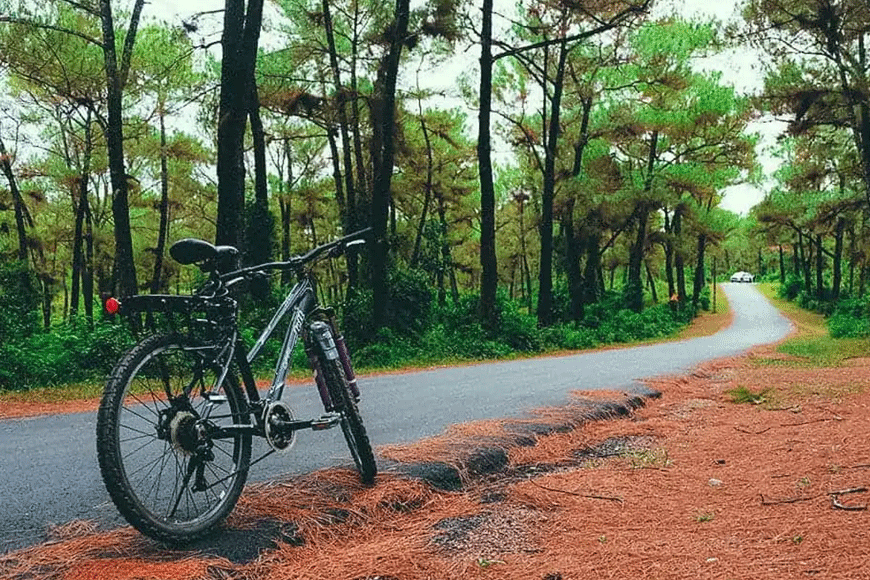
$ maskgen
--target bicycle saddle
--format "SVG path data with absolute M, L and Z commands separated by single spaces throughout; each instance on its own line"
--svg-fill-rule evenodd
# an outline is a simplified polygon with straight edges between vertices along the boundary
M 183 265 L 198 264 L 203 271 L 229 272 L 237 267 L 239 252 L 235 247 L 226 245 L 216 246 L 203 240 L 190 238 L 185 238 L 174 243 L 170 248 L 169 253 L 174 260 Z

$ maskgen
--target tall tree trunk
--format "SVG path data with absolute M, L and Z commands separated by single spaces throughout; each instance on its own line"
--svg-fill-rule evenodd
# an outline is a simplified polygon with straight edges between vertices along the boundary
M 352 151 L 347 110 L 347 95 L 341 79 L 332 18 L 329 4 L 329 0 L 322 0 L 321 4 L 329 54 L 330 67 L 332 74 L 337 100 L 336 104 L 341 138 L 346 197 L 346 205 L 345 212 L 341 217 L 345 234 L 349 234 L 359 229 L 355 207 L 357 206 L 352 157 Z M 347 261 L 349 282 L 348 283 L 349 291 L 353 292 L 358 283 L 358 261 L 355 254 Z
M 373 296 L 373 325 L 376 329 L 387 325 L 390 308 L 390 290 L 388 282 L 388 265 L 389 253 L 387 231 L 391 194 L 391 182 L 394 163 L 395 114 L 396 88 L 401 52 L 406 39 L 410 13 L 409 0 L 396 0 L 394 21 L 390 29 L 391 35 L 389 51 L 380 62 L 371 103 L 372 119 L 372 165 L 373 169 L 372 214 L 372 224 L 375 239 L 370 252 Z
M 601 260 L 600 238 L 600 234 L 597 211 L 592 214 L 596 216 L 594 221 L 587 218 L 587 231 L 584 244 L 586 251 L 586 258 L 583 277 L 584 285 L 584 304 L 596 304 L 603 293 L 603 276 Z
M 849 278 L 848 289 L 850 296 L 853 295 L 854 289 L 854 276 L 856 264 L 855 254 L 856 250 L 856 233 L 854 224 L 849 229 L 850 236 L 849 257 Z
M 134 262 L 128 199 L 128 179 L 125 166 L 123 143 L 122 95 L 125 86 L 140 16 L 145 0 L 136 0 L 130 21 L 120 64 L 117 60 L 114 22 L 110 0 L 100 0 L 100 9 L 104 63 L 107 85 L 107 107 L 108 117 L 105 128 L 110 177 L 112 188 L 112 212 L 114 223 L 115 253 L 113 270 L 114 290 L 117 295 L 124 296 L 137 294 L 136 272 Z
M 344 193 L 344 185 L 341 168 L 341 161 L 335 131 L 333 127 L 329 126 L 326 129 L 327 140 L 331 156 L 331 161 L 333 172 L 333 179 L 335 186 L 335 196 L 340 215 L 346 213 L 346 201 Z
M 703 233 L 697 237 L 697 251 L 696 258 L 697 258 L 694 277 L 692 304 L 694 308 L 698 307 L 701 292 L 705 284 L 705 252 L 707 239 L 707 235 Z
M 23 199 L 14 173 L 12 167 L 11 157 L 7 152 L 5 144 L 0 136 L 0 167 L 8 181 L 13 200 L 14 210 L 18 240 L 18 251 L 17 256 L 20 261 L 27 263 L 28 259 L 27 233 L 26 229 L 28 224 L 33 228 L 33 224 Z
M 648 197 L 652 190 L 655 160 L 657 154 L 658 130 L 654 130 L 651 136 L 643 192 L 644 199 L 635 204 L 635 221 L 637 229 L 635 240 L 630 250 L 627 287 L 626 291 L 627 307 L 639 313 L 643 308 L 643 283 L 641 279 L 641 272 L 646 242 L 648 217 L 652 208 Z
M 807 244 L 804 244 L 804 235 L 800 232 L 798 232 L 798 240 L 799 260 L 804 281 L 804 291 L 809 295 L 812 291 L 812 287 L 809 256 L 807 255 L 810 242 L 808 238 Z
M 224 25 L 221 41 L 222 46 L 221 77 L 217 134 L 217 157 L 218 197 L 216 236 L 215 240 L 217 244 L 234 246 L 244 251 L 244 194 L 245 186 L 244 139 L 248 109 L 246 103 L 248 96 L 247 85 L 251 77 L 246 66 L 245 48 L 249 41 L 245 17 L 245 0 L 225 0 L 224 15 Z M 252 0 L 252 4 L 258 2 L 262 0 Z
M 493 57 L 492 52 L 492 30 L 493 0 L 483 0 L 482 9 L 481 40 L 481 53 L 480 60 L 481 72 L 479 96 L 480 106 L 477 151 L 481 192 L 481 233 L 480 237 L 481 287 L 480 307 L 483 324 L 490 329 L 495 329 L 497 324 L 496 297 L 498 278 L 496 250 L 495 207 L 495 196 L 492 170 L 490 125 L 491 120 L 492 80 Z
M 678 301 L 681 305 L 686 302 L 687 296 L 685 274 L 685 265 L 684 258 L 681 246 L 682 226 L 682 214 L 683 210 L 680 205 L 675 209 L 672 223 L 674 238 L 677 244 L 674 254 L 674 267 L 676 272 L 677 284 L 677 293 Z
M 77 190 L 73 196 L 73 206 L 75 213 L 75 217 L 73 241 L 73 254 L 69 313 L 72 320 L 78 313 L 81 283 L 84 277 L 85 263 L 84 248 L 84 224 L 88 209 L 88 185 L 90 177 L 90 168 L 93 144 L 91 139 L 90 122 L 90 112 L 88 113 L 88 121 L 85 126 L 85 149 Z
M 451 290 L 451 298 L 454 304 L 458 303 L 459 299 L 459 294 L 448 234 L 448 224 L 446 218 L 446 209 L 443 196 L 437 189 L 436 191 L 440 229 L 442 265 L 441 272 L 446 270 L 450 282 Z M 439 297 L 440 301 L 444 299 Z
M 285 139 L 283 145 L 283 152 L 287 165 L 287 177 L 284 181 L 286 184 L 286 192 L 279 197 L 279 204 L 281 215 L 281 252 L 282 260 L 286 261 L 290 259 L 290 240 L 291 208 L 292 199 L 291 196 L 291 189 L 293 185 L 293 176 L 292 153 L 290 146 L 289 140 Z M 288 286 L 292 281 L 292 272 L 287 271 L 283 271 L 281 277 L 281 283 Z
M 816 293 L 817 297 L 820 301 L 824 299 L 824 284 L 823 280 L 824 258 L 822 239 L 822 235 L 818 234 L 816 236 Z
M 580 258 L 583 249 L 578 241 L 573 214 L 576 201 L 573 197 L 569 200 L 565 213 L 563 226 L 566 234 L 566 249 L 567 271 L 569 282 L 569 295 L 572 319 L 579 322 L 584 318 L 584 283 L 580 268 Z M 582 112 L 580 136 L 574 147 L 574 159 L 571 174 L 574 178 L 578 177 L 582 171 L 583 158 L 588 139 L 588 128 L 592 102 L 592 97 L 585 97 L 581 100 Z M 582 239 L 586 241 L 586 235 Z
M 421 242 L 432 194 L 433 182 L 433 155 L 431 142 L 422 109 L 422 104 L 418 101 L 420 117 L 420 122 L 426 147 L 427 162 L 426 179 L 424 187 L 424 200 L 415 238 L 414 246 L 410 263 L 410 268 L 416 268 L 419 258 Z
M 676 289 L 673 270 L 674 253 L 672 225 L 669 213 L 665 208 L 664 215 L 664 225 L 666 238 L 664 243 L 665 263 L 665 270 L 668 287 L 668 298 L 673 299 L 676 293 Z
M 578 322 L 584 318 L 583 291 L 583 285 L 580 264 L 581 249 L 576 238 L 573 215 L 575 203 L 573 196 L 567 202 L 562 222 L 565 241 L 566 265 L 566 271 L 568 279 L 568 283 L 571 319 Z
M 836 301 L 840 296 L 842 280 L 842 261 L 844 234 L 846 223 L 844 217 L 838 217 L 836 225 L 835 246 L 833 266 L 832 299 Z
M 82 289 L 85 314 L 88 321 L 93 322 L 94 318 L 94 298 L 95 294 L 94 289 L 94 246 L 93 223 L 93 215 L 90 206 L 89 195 L 85 200 L 85 259 L 84 268 L 82 274 Z
M 561 99 L 564 83 L 565 66 L 568 50 L 567 41 L 563 39 L 559 46 L 559 55 L 551 100 L 549 126 L 547 133 L 546 151 L 542 195 L 542 211 L 539 229 L 541 242 L 539 276 L 537 316 L 539 326 L 549 326 L 552 321 L 552 271 L 553 249 L 553 207 L 555 195 L 555 166 L 560 128 Z
M 785 257 L 782 250 L 782 243 L 779 246 L 779 284 L 785 284 Z
M 158 236 L 155 249 L 154 266 L 151 284 L 151 292 L 156 294 L 161 290 L 163 262 L 168 235 L 169 215 L 169 187 L 167 142 L 165 124 L 165 113 L 161 102 L 159 121 L 161 149 L 160 155 L 161 177 L 161 195 L 159 211 L 160 217 Z
M 256 83 L 255 66 L 251 66 L 248 84 L 248 112 L 253 146 L 254 160 L 254 204 L 248 215 L 249 222 L 247 233 L 247 259 L 249 264 L 259 264 L 271 261 L 272 257 L 272 236 L 274 232 L 274 225 L 272 216 L 269 210 L 265 131 L 260 114 L 260 102 Z
M 658 296 L 654 278 L 650 267 L 648 263 L 645 263 L 645 270 L 646 270 L 648 286 L 651 293 L 651 297 L 654 304 L 658 304 Z

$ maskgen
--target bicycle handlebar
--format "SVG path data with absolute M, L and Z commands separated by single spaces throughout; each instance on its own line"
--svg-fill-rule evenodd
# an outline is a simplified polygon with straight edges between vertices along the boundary
M 221 275 L 220 279 L 225 282 L 238 278 L 246 278 L 253 274 L 270 271 L 276 271 L 297 270 L 307 264 L 321 258 L 324 253 L 329 257 L 338 257 L 349 246 L 356 242 L 365 243 L 367 237 L 373 231 L 371 227 L 368 227 L 319 246 L 302 255 L 292 257 L 289 261 L 269 262 L 241 269 Z

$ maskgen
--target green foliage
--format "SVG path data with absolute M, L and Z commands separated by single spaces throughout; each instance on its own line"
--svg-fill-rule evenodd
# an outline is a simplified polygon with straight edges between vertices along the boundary
M 786 300 L 791 301 L 795 300 L 800 292 L 803 290 L 803 282 L 799 276 L 790 273 L 786 278 L 785 283 L 780 285 L 778 289 L 778 296 Z
M 449 360 L 479 360 L 562 350 L 581 350 L 609 343 L 624 343 L 672 335 L 692 319 L 692 310 L 674 311 L 666 305 L 653 306 L 640 313 L 614 306 L 622 299 L 617 293 L 612 293 L 601 304 L 587 305 L 587 317 L 583 324 L 563 323 L 539 329 L 535 316 L 526 312 L 518 302 L 508 299 L 504 291 L 497 294 L 497 308 L 499 323 L 496 330 L 489 332 L 482 325 L 479 316 L 479 295 L 465 293 L 458 302 L 434 307 L 431 324 L 424 332 L 415 335 L 401 334 L 389 328 L 379 330 L 364 343 L 356 342 L 353 350 L 354 364 L 360 367 L 390 368 L 413 362 L 417 364 Z M 344 320 L 355 320 L 347 311 Z
M 429 324 L 434 296 L 433 288 L 426 273 L 420 270 L 402 269 L 396 268 L 390 274 L 390 327 L 402 334 L 417 334 L 423 331 Z
M 23 262 L 13 262 L 9 263 L 0 263 L 0 345 L 12 341 L 18 341 L 31 335 L 39 329 L 40 285 L 33 272 Z
M 870 337 L 870 302 L 864 297 L 863 299 L 847 299 L 839 301 L 827 322 L 830 333 L 833 338 L 857 338 Z
M 98 321 L 92 328 L 84 318 L 55 327 L 49 332 L 34 334 L 21 340 L 0 345 L 0 390 L 24 390 L 35 387 L 62 385 L 89 380 L 101 382 L 125 351 L 132 345 L 133 340 L 125 324 L 111 321 Z

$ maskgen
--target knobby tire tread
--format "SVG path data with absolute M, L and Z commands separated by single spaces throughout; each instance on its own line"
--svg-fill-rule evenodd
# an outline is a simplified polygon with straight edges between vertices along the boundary
M 120 410 L 128 383 L 134 379 L 131 375 L 150 353 L 173 344 L 191 346 L 191 341 L 175 335 L 159 334 L 146 337 L 126 353 L 114 368 L 106 383 L 97 418 L 97 454 L 103 480 L 112 499 L 122 516 L 136 529 L 145 535 L 168 544 L 186 544 L 203 538 L 213 533 L 235 506 L 245 484 L 251 451 L 251 435 L 241 437 L 242 466 L 225 501 L 216 515 L 196 529 L 191 530 L 169 527 L 158 522 L 146 512 L 128 486 L 124 475 L 118 434 Z M 237 412 L 244 417 L 247 409 L 247 403 L 235 377 L 229 372 L 224 389 L 229 397 L 236 396 Z
M 320 362 L 329 393 L 336 408 L 342 415 L 342 428 L 349 448 L 358 468 L 363 483 L 367 485 L 373 484 L 377 471 L 376 461 L 356 402 L 351 392 L 340 361 L 327 359 L 321 352 Z

